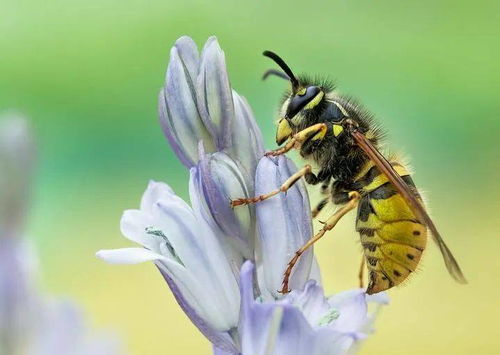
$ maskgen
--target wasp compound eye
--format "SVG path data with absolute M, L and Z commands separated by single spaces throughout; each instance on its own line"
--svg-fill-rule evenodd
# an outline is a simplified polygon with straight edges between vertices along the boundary
M 287 108 L 286 116 L 287 120 L 292 118 L 305 107 L 311 108 L 317 105 L 322 98 L 324 94 L 320 88 L 316 86 L 310 86 L 305 89 L 300 90 L 291 100 Z

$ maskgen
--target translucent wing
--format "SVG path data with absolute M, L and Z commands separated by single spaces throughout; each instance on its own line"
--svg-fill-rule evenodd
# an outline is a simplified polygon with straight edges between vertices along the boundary
M 360 147 L 395 187 L 400 194 L 404 197 L 415 216 L 427 226 L 431 232 L 433 239 L 438 246 L 443 256 L 445 264 L 451 276 L 458 282 L 464 284 L 467 282 L 456 260 L 438 232 L 432 220 L 425 210 L 423 206 L 411 191 L 401 177 L 397 173 L 385 158 L 371 143 L 363 134 L 358 131 L 354 131 L 350 133 Z

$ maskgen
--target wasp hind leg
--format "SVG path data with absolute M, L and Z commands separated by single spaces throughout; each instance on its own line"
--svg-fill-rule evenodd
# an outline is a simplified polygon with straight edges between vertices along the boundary
M 285 294 L 289 292 L 288 285 L 289 287 L 289 279 L 293 268 L 303 253 L 316 242 L 324 236 L 326 232 L 334 228 L 338 221 L 346 214 L 357 206 L 360 198 L 360 193 L 353 191 L 348 193 L 350 200 L 334 213 L 324 224 L 323 228 L 309 240 L 306 244 L 296 251 L 294 256 L 289 262 L 285 271 L 283 280 L 281 293 Z
M 364 288 L 364 279 L 365 261 L 365 257 L 363 254 L 362 257 L 359 271 L 358 275 L 359 281 L 359 286 L 360 288 Z

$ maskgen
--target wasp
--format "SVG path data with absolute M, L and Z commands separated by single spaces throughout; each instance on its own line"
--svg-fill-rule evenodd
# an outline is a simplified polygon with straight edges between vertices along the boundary
M 302 254 L 336 225 L 340 219 L 350 211 L 357 208 L 356 229 L 360 236 L 363 255 L 359 277 L 362 288 L 365 265 L 368 270 L 367 294 L 374 294 L 391 288 L 402 283 L 416 270 L 430 234 L 440 250 L 449 273 L 459 283 L 467 282 L 456 260 L 442 238 L 426 210 L 420 194 L 415 186 L 408 168 L 397 156 L 383 156 L 379 149 L 383 133 L 374 122 L 372 115 L 350 98 L 340 95 L 328 81 L 314 80 L 306 76 L 296 77 L 283 59 L 273 52 L 266 50 L 263 54 L 273 60 L 282 70 L 270 69 L 264 75 L 264 79 L 272 74 L 291 82 L 291 89 L 285 94 L 280 113 L 275 142 L 281 147 L 265 154 L 269 156 L 278 156 L 296 148 L 305 160 L 314 163 L 319 169 L 315 174 L 310 164 L 305 165 L 283 183 L 279 189 L 260 196 L 232 200 L 231 205 L 236 206 L 260 202 L 287 190 L 302 178 L 310 185 L 321 184 L 324 198 L 311 213 L 315 218 L 328 202 L 333 202 L 339 208 L 323 223 L 323 227 L 303 246 L 298 250 L 288 264 L 284 273 L 281 292 L 288 293 L 289 279 L 294 266 Z

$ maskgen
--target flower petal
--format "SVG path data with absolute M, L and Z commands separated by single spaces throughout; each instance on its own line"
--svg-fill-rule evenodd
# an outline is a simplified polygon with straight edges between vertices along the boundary
M 182 36 L 176 41 L 174 46 L 177 50 L 180 57 L 191 78 L 196 78 L 198 74 L 199 67 L 200 61 L 199 54 L 197 46 L 193 40 L 188 36 Z
M 225 153 L 215 153 L 202 156 L 198 166 L 191 170 L 190 193 L 192 200 L 193 209 L 199 209 L 203 217 L 217 233 L 222 238 L 221 243 L 235 249 L 245 258 L 252 258 L 255 230 L 254 220 L 255 216 L 254 206 L 243 206 L 233 209 L 230 205 L 230 200 L 242 197 L 251 197 L 244 178 L 235 162 Z
M 200 332 L 210 340 L 214 345 L 216 347 L 222 351 L 220 354 L 228 353 L 229 354 L 237 354 L 238 351 L 233 341 L 227 332 L 220 331 L 214 328 L 201 317 L 185 298 L 183 294 L 180 290 L 177 285 L 164 269 L 158 267 L 161 273 L 171 290 L 178 303 L 183 310 L 196 327 L 200 330 Z
M 105 250 L 101 250 L 96 253 L 97 257 L 109 263 L 116 264 L 135 264 L 144 262 L 149 261 L 160 260 L 164 258 L 163 256 L 152 251 L 142 248 L 120 248 L 122 249 Z
M 369 303 L 373 302 L 378 304 L 385 305 L 389 304 L 390 299 L 389 298 L 387 293 L 385 292 L 381 292 L 374 294 L 370 295 L 366 295 L 366 301 Z
M 32 322 L 37 321 L 37 311 L 39 299 L 39 293 L 35 285 L 34 279 L 36 268 L 36 258 L 30 245 L 18 238 L 4 237 L 0 235 L 0 332 L 2 335 L 2 341 L 16 342 L 24 336 L 23 332 L 27 329 L 31 328 Z
M 30 190 L 29 186 L 31 182 L 35 155 L 35 149 L 30 127 L 27 120 L 23 117 L 13 112 L 5 112 L 0 117 L 0 226 L 0 237 L 19 237 L 23 230 L 27 206 L 30 194 Z
M 203 220 L 196 219 L 191 210 L 180 205 L 174 201 L 166 201 L 162 200 L 157 203 L 153 216 L 155 223 L 153 228 L 162 232 L 162 242 L 160 251 L 162 255 L 172 254 L 175 261 L 182 264 L 192 276 L 192 282 L 188 285 L 196 296 L 200 305 L 206 309 L 207 314 L 212 315 L 218 319 L 219 315 L 223 315 L 223 321 L 213 321 L 218 328 L 236 326 L 239 312 L 239 293 L 236 279 L 216 237 Z
M 214 344 L 212 348 L 213 350 L 213 355 L 236 355 L 240 354 L 240 352 L 236 350 L 236 352 L 231 352 L 220 349 L 216 346 Z
M 254 268 L 252 262 L 248 261 L 242 265 L 240 282 L 242 305 L 241 317 L 239 331 L 241 338 L 243 354 L 271 354 L 275 355 L 296 354 L 321 355 L 336 355 L 345 354 L 350 351 L 358 338 L 356 334 L 344 333 L 330 326 L 312 327 L 304 317 L 305 313 L 320 313 L 326 308 L 332 307 L 326 302 L 321 288 L 313 281 L 308 282 L 303 291 L 293 291 L 282 300 L 269 302 L 255 301 L 254 296 L 253 280 Z M 350 299 L 349 294 L 339 299 Z
M 256 122 L 249 105 L 245 98 L 239 95 L 233 89 L 232 93 L 235 111 L 235 118 L 232 125 L 232 144 L 230 150 L 230 156 L 238 160 L 245 171 L 247 178 L 247 185 L 250 189 L 250 191 L 253 195 L 254 177 L 256 168 L 260 159 L 264 154 L 264 147 L 262 134 Z
M 242 267 L 240 284 L 242 304 L 242 316 L 240 330 L 242 345 L 242 353 L 259 355 L 270 354 L 282 355 L 289 354 L 303 354 L 314 345 L 311 341 L 312 329 L 297 307 L 291 305 L 275 303 L 259 303 L 254 301 L 253 290 L 253 276 L 254 268 L 252 262 L 248 261 Z
M 323 289 L 313 280 L 309 280 L 305 285 L 304 290 L 293 290 L 288 294 L 284 300 L 285 301 L 292 304 L 300 309 L 308 321 L 313 327 L 319 324 L 322 317 L 330 311 L 331 307 L 324 295 Z
M 312 342 L 313 346 L 309 352 L 309 354 L 320 355 L 336 355 L 355 354 L 356 352 L 351 350 L 354 343 L 354 339 L 352 336 L 344 334 L 340 332 L 325 327 L 319 329 L 315 331 Z
M 369 306 L 368 320 L 365 325 L 364 328 L 365 333 L 369 334 L 375 332 L 373 325 L 378 315 L 381 310 L 383 305 L 389 304 L 389 298 L 386 292 L 381 292 L 379 293 L 365 296 L 367 302 Z
M 204 320 L 216 329 L 227 330 L 237 325 L 239 312 L 239 291 L 235 275 L 222 249 L 219 241 L 205 221 L 196 217 L 191 208 L 165 184 L 151 181 L 141 201 L 141 210 L 131 210 L 124 213 L 121 224 L 122 231 L 126 237 L 142 245 L 146 248 L 132 251 L 141 255 L 124 255 L 111 251 L 102 251 L 97 255 L 111 262 L 136 262 L 146 260 L 157 260 L 156 264 L 164 270 L 175 283 L 185 298 Z M 147 253 L 155 254 L 150 259 Z
M 157 182 L 151 179 L 143 195 L 141 200 L 140 209 L 145 212 L 151 212 L 155 203 L 159 200 L 162 199 L 174 198 L 176 196 L 174 192 L 169 185 L 161 182 Z
M 164 133 L 181 162 L 188 167 L 194 166 L 198 159 L 197 147 L 199 140 L 203 141 L 207 151 L 214 151 L 214 143 L 198 112 L 195 84 L 197 78 L 193 75 L 197 72 L 195 68 L 198 61 L 196 48 L 193 42 L 183 36 L 171 50 L 170 62 L 167 70 L 165 87 L 159 93 L 159 110 L 160 122 Z
M 340 312 L 337 320 L 332 324 L 332 328 L 341 332 L 346 333 L 358 334 L 361 336 L 368 318 L 367 317 L 367 306 L 365 298 L 365 293 L 364 289 L 353 289 L 355 290 L 350 290 L 339 293 L 333 296 L 329 300 L 329 304 Z
M 310 277 L 311 280 L 315 280 L 320 286 L 322 283 L 321 271 L 316 256 L 314 256 L 313 259 L 311 268 Z
M 202 51 L 199 75 L 197 81 L 197 99 L 199 112 L 204 123 L 216 143 L 217 150 L 221 150 L 231 145 L 231 137 L 230 130 L 232 122 L 234 118 L 234 110 L 232 97 L 232 93 L 226 68 L 224 52 L 221 49 L 215 36 L 208 39 Z
M 262 250 L 262 256 L 265 284 L 261 285 L 261 289 L 266 289 L 276 298 L 281 296 L 278 292 L 286 266 L 296 251 L 312 237 L 312 227 L 308 195 L 301 181 L 288 190 L 286 194 L 282 193 L 256 205 L 257 222 Z M 284 181 L 296 171 L 294 164 L 284 156 L 276 158 L 265 157 L 260 160 L 256 174 L 256 196 L 278 189 Z M 294 268 L 290 281 L 290 289 L 301 289 L 309 278 L 313 254 L 311 248 L 303 254 Z

